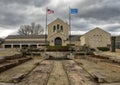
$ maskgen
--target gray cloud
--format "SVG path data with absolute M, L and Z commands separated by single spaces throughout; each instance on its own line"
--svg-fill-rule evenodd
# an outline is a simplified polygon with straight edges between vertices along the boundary
M 28 5 L 33 6 L 31 5 L 38 7 L 44 6 L 45 5 L 49 3 L 51 1 L 49 0 L 0 0 L 0 3 L 7 5 L 12 4 L 17 4 L 22 6 L 23 5 Z
M 5 18 L 1 19 L 0 24 L 4 25 L 5 26 L 6 25 L 11 26 L 15 26 L 21 24 L 19 23 L 24 23 L 23 17 L 25 20 L 25 17 L 21 15 L 19 15 L 12 13 L 6 13 L 6 15 L 5 13 L 3 17 Z
M 115 31 L 117 31 L 115 32 L 120 31 L 120 25 L 111 25 L 106 27 L 107 31 L 114 32 Z
M 25 24 L 29 24 L 32 22 L 40 23 L 44 28 L 45 26 L 45 11 L 46 7 L 47 7 L 54 10 L 55 12 L 54 14 L 48 15 L 48 24 L 55 19 L 59 17 L 60 18 L 66 22 L 69 22 L 69 15 L 68 17 L 69 10 L 69 6 L 72 8 L 78 8 L 79 10 L 79 14 L 77 15 L 71 15 L 72 27 L 72 31 L 82 31 L 86 32 L 91 29 L 97 27 L 95 26 L 100 26 L 100 28 L 102 28 L 112 33 L 113 32 L 118 32 L 120 28 L 120 6 L 120 1 L 118 0 L 74 0 L 76 1 L 68 0 L 69 1 L 61 0 L 0 0 L 0 27 L 3 29 L 13 29 L 19 28 L 20 25 Z M 117 26 L 116 24 L 117 22 Z
M 114 19 L 117 17 L 118 18 L 119 17 L 120 19 L 119 13 L 120 15 L 120 8 L 119 10 L 120 5 L 120 1 L 118 0 L 112 1 L 114 0 L 98 0 L 94 1 L 96 0 L 88 1 L 90 0 L 86 0 L 82 3 L 83 4 L 78 6 L 80 10 L 79 15 L 79 17 L 86 18 L 86 19 L 93 18 L 99 20 L 104 20 L 104 21 L 108 20 L 109 22 L 109 20 Z

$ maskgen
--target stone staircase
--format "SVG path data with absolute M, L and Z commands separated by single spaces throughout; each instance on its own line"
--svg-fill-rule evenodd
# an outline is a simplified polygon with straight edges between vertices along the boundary
M 70 53 L 68 52 L 45 52 L 46 54 L 55 58 L 64 58 Z

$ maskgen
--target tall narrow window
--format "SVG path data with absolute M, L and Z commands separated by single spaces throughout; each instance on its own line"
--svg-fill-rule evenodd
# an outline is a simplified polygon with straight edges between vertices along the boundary
M 59 32 L 60 31 L 59 26 L 59 24 L 57 24 L 57 32 Z
M 53 26 L 53 32 L 55 32 L 56 28 L 56 26 Z
M 61 32 L 63 32 L 63 26 L 61 26 Z

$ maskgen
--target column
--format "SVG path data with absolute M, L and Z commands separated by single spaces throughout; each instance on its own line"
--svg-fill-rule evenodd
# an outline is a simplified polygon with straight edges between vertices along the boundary
M 20 43 L 20 48 L 21 50 L 22 46 Z
M 111 52 L 115 52 L 116 50 L 114 49 L 116 49 L 115 45 L 115 41 L 116 37 L 114 36 L 112 36 L 111 41 Z
M 13 44 L 11 44 L 11 48 L 13 48 Z

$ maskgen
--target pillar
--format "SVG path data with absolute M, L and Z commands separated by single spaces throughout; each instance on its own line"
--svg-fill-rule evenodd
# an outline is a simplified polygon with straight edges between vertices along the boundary
M 115 48 L 116 50 L 115 41 L 116 37 L 114 36 L 112 36 L 111 41 L 111 52 L 115 52 L 116 51 Z
M 13 44 L 11 44 L 11 48 L 13 48 Z
M 20 48 L 21 50 L 22 46 L 20 43 Z
M 39 44 L 37 44 L 37 48 L 39 48 Z

